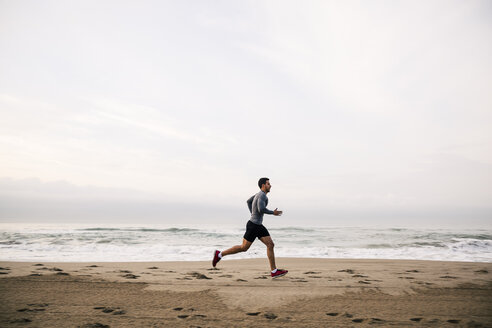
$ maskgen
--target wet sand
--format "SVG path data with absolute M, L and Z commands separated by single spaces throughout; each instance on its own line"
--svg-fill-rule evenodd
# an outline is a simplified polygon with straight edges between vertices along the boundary
M 267 259 L 235 260 L 226 258 L 219 263 L 217 269 L 213 269 L 210 262 L 92 262 L 88 263 L 0 262 L 0 327 L 284 327 L 492 327 L 492 263 L 389 260 L 358 260 L 277 258 L 278 267 L 290 270 L 288 275 L 274 279 L 270 278 Z

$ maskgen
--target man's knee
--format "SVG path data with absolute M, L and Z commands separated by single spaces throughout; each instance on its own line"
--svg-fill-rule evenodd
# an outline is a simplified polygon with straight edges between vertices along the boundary
M 250 245 L 242 245 L 241 247 L 241 251 L 244 252 L 246 252 L 250 247 Z
M 246 251 L 250 248 L 251 244 L 251 243 L 244 241 L 242 245 L 240 247 L 241 252 L 245 252 Z
M 275 244 L 273 242 L 273 241 L 266 244 L 267 248 L 272 249 L 274 248 Z

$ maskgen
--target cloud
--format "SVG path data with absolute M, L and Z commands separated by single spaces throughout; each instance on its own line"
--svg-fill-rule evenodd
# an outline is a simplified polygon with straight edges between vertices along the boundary
M 179 116 L 173 115 L 149 106 L 138 105 L 107 98 L 85 100 L 82 104 L 78 103 L 64 111 L 57 106 L 4 95 L 1 99 L 7 114 L 3 123 L 6 128 L 0 136 L 1 151 L 3 155 L 3 173 L 15 177 L 22 177 L 19 172 L 36 172 L 47 179 L 54 180 L 69 176 L 71 181 L 81 184 L 87 183 L 119 187 L 140 186 L 136 189 L 150 189 L 154 191 L 162 191 L 166 185 L 176 185 L 174 192 L 184 195 L 195 189 L 197 183 L 210 184 L 224 174 L 229 174 L 227 166 L 220 169 L 207 162 L 207 158 L 212 158 L 236 147 L 239 142 L 235 137 L 215 129 L 188 122 Z M 41 120 L 35 115 L 43 110 Z M 19 112 L 24 113 L 23 118 L 19 117 Z M 203 194 L 203 190 L 198 190 L 198 194 Z
M 78 186 L 65 181 L 43 181 L 37 178 L 21 179 L 0 178 L 0 222 L 89 223 L 107 223 L 150 224 L 155 223 L 173 226 L 179 226 L 189 224 L 231 226 L 240 226 L 249 218 L 245 201 L 224 203 L 198 202 L 192 199 L 186 201 L 175 198 L 171 195 L 145 192 L 130 189 L 114 188 L 104 188 L 93 186 Z M 337 200 L 326 199 L 325 206 L 316 205 L 310 206 L 281 195 L 282 185 L 276 183 L 274 195 L 270 199 L 270 204 L 285 211 L 281 218 L 267 217 L 268 226 L 275 227 L 290 225 L 298 226 L 301 218 L 303 225 L 326 226 L 401 226 L 405 227 L 442 226 L 466 226 L 487 227 L 492 210 L 490 207 L 475 206 L 439 206 L 425 205 L 405 207 L 397 206 L 392 199 L 396 195 L 386 194 L 381 197 L 386 198 L 385 202 L 379 202 L 374 206 L 367 206 L 367 197 L 360 194 L 353 195 L 345 206 L 340 201 L 345 195 L 339 195 Z M 380 196 L 371 192 L 369 196 L 372 202 Z M 356 201 L 359 196 L 362 203 Z
M 146 2 L 122 4 L 110 1 L 94 12 L 88 3 L 9 5 L 0 21 L 0 60 L 0 114 L 0 170 L 3 176 L 15 179 L 39 177 L 44 181 L 59 181 L 102 188 L 129 189 L 168 195 L 177 201 L 214 205 L 240 204 L 256 190 L 255 182 L 260 176 L 269 175 L 276 188 L 271 201 L 298 213 L 313 209 L 321 213 L 350 213 L 351 209 L 395 213 L 439 206 L 444 217 L 456 208 L 487 208 L 492 195 L 483 182 L 489 183 L 492 160 L 492 94 L 487 90 L 492 83 L 490 9 L 488 2 L 434 1 L 419 6 L 412 2 L 362 2 L 312 1 L 299 5 L 298 1 L 228 2 L 212 5 Z M 96 192 L 89 189 L 66 193 L 76 195 Z
M 61 222 L 65 223 L 82 222 L 96 223 L 105 222 L 133 223 L 138 222 L 168 224 L 172 226 L 178 226 L 183 223 L 197 224 L 206 220 L 229 217 L 241 217 L 240 213 L 245 211 L 233 206 L 221 206 L 178 200 L 171 195 L 152 193 L 129 189 L 115 188 L 104 188 L 92 186 L 78 186 L 65 181 L 52 181 L 44 182 L 37 178 L 23 179 L 19 180 L 7 178 L 0 178 L 0 221 L 7 222 L 48 222 L 52 223 Z
M 89 102 L 94 104 L 96 109 L 94 116 L 100 118 L 100 122 L 104 121 L 115 122 L 126 127 L 132 127 L 161 137 L 177 139 L 181 141 L 192 143 L 198 145 L 203 151 L 212 151 L 215 149 L 224 147 L 221 145 L 234 145 L 239 142 L 232 136 L 222 134 L 218 131 L 212 130 L 202 127 L 191 126 L 185 121 L 180 120 L 165 114 L 166 110 L 158 110 L 151 107 L 120 102 L 114 99 L 97 99 Z

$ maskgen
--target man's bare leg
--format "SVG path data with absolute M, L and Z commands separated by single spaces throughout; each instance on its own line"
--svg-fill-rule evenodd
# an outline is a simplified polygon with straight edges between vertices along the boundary
M 241 252 L 243 252 L 247 251 L 250 247 L 252 243 L 252 242 L 249 241 L 243 238 L 243 242 L 242 245 L 237 245 L 230 248 L 226 250 L 222 251 L 222 256 L 229 255 Z
M 272 271 L 276 269 L 275 259 L 274 250 L 274 244 L 272 239 L 271 236 L 267 236 L 265 237 L 261 237 L 260 240 L 266 245 L 267 249 L 267 255 L 270 263 L 271 269 Z

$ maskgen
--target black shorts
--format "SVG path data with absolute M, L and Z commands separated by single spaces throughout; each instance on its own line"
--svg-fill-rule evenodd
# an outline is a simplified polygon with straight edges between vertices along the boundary
M 258 225 L 248 220 L 246 227 L 246 231 L 244 235 L 244 239 L 248 240 L 249 242 L 253 242 L 257 237 L 260 238 L 267 236 L 271 236 L 270 235 L 267 229 L 262 225 Z

